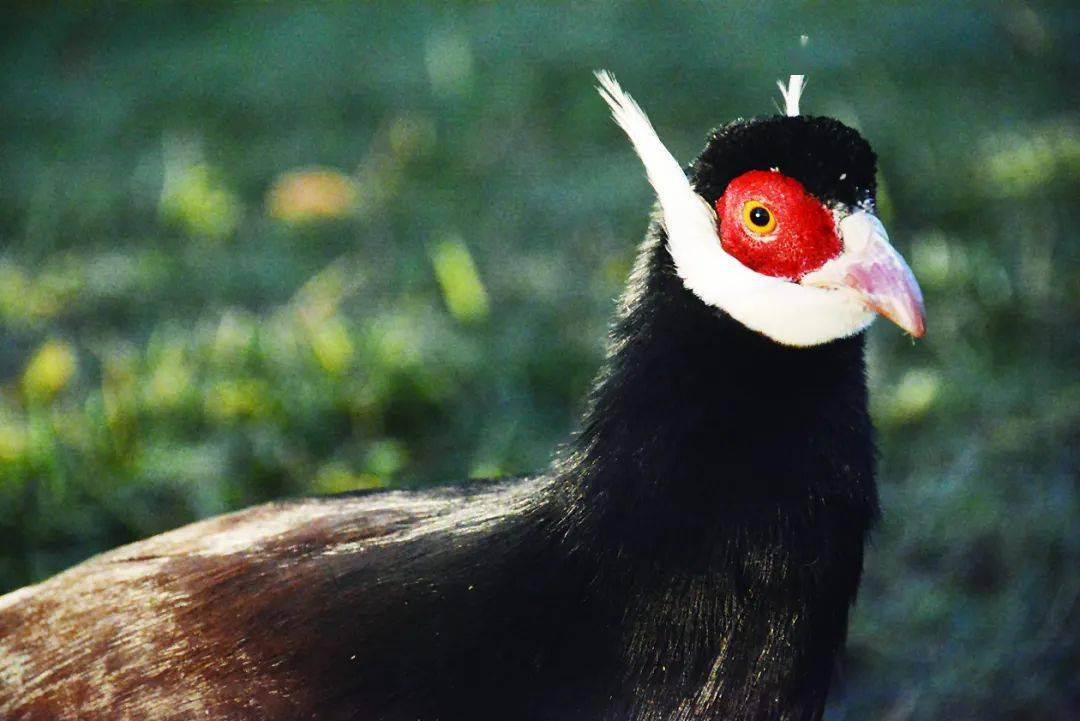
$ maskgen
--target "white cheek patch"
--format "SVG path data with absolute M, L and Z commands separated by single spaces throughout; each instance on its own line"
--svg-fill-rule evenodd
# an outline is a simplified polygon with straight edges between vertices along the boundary
M 686 287 L 705 303 L 724 311 L 744 325 L 782 344 L 794 346 L 813 346 L 853 334 L 867 327 L 874 317 L 853 292 L 807 287 L 781 279 L 759 274 L 747 268 L 723 250 L 718 237 L 716 216 L 712 207 L 696 193 L 681 167 L 661 141 L 643 111 L 607 71 L 598 71 L 599 92 L 610 107 L 616 123 L 624 130 L 644 165 L 647 176 L 659 199 L 670 252 L 678 274 Z

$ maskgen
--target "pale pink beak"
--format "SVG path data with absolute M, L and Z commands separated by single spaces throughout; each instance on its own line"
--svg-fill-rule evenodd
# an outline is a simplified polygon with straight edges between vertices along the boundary
M 868 212 L 859 211 L 842 220 L 838 226 L 844 248 L 841 254 L 817 270 L 803 277 L 800 283 L 804 285 L 855 292 L 867 308 L 889 319 L 915 338 L 921 338 L 925 333 L 925 311 L 921 290 L 906 262 L 889 242 L 887 233 L 877 217 Z

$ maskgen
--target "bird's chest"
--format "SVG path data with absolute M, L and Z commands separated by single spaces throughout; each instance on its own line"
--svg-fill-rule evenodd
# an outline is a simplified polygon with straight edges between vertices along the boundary
M 813 718 L 829 679 L 834 657 L 840 646 L 861 569 L 865 530 L 844 521 L 846 505 L 837 501 L 836 507 L 818 508 L 811 514 L 764 524 L 750 514 L 741 525 L 728 517 L 728 534 L 699 535 L 696 555 L 666 550 L 627 575 L 631 580 L 626 589 L 612 677 L 618 689 L 611 697 L 631 700 L 623 707 L 611 710 L 610 718 L 647 720 L 787 718 L 783 709 L 800 709 Z

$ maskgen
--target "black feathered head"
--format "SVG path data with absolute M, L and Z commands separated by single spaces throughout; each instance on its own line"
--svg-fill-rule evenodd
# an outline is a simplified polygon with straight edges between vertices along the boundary
M 637 151 L 658 197 L 668 248 L 680 279 L 702 302 L 726 312 L 742 324 L 785 345 L 812 346 L 857 333 L 869 325 L 877 313 L 886 316 L 915 337 L 922 337 L 925 325 L 921 291 L 904 259 L 894 250 L 874 212 L 876 157 L 867 142 L 854 130 L 833 119 L 799 115 L 800 76 L 794 76 L 790 85 L 783 88 L 788 115 L 736 121 L 713 132 L 687 175 L 659 139 L 648 118 L 607 72 L 597 74 L 601 93 Z

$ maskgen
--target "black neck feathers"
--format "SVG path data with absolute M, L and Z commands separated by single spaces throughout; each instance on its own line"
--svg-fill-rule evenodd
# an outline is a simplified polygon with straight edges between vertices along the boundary
M 818 719 L 861 572 L 864 541 L 877 512 L 871 427 L 868 415 L 861 335 L 812 348 L 787 348 L 751 331 L 696 299 L 678 280 L 659 227 L 655 226 L 641 252 L 581 434 L 562 461 L 561 474 L 575 495 L 570 537 L 586 532 L 600 553 L 604 588 L 630 606 L 625 611 L 626 698 L 637 698 L 634 718 Z

